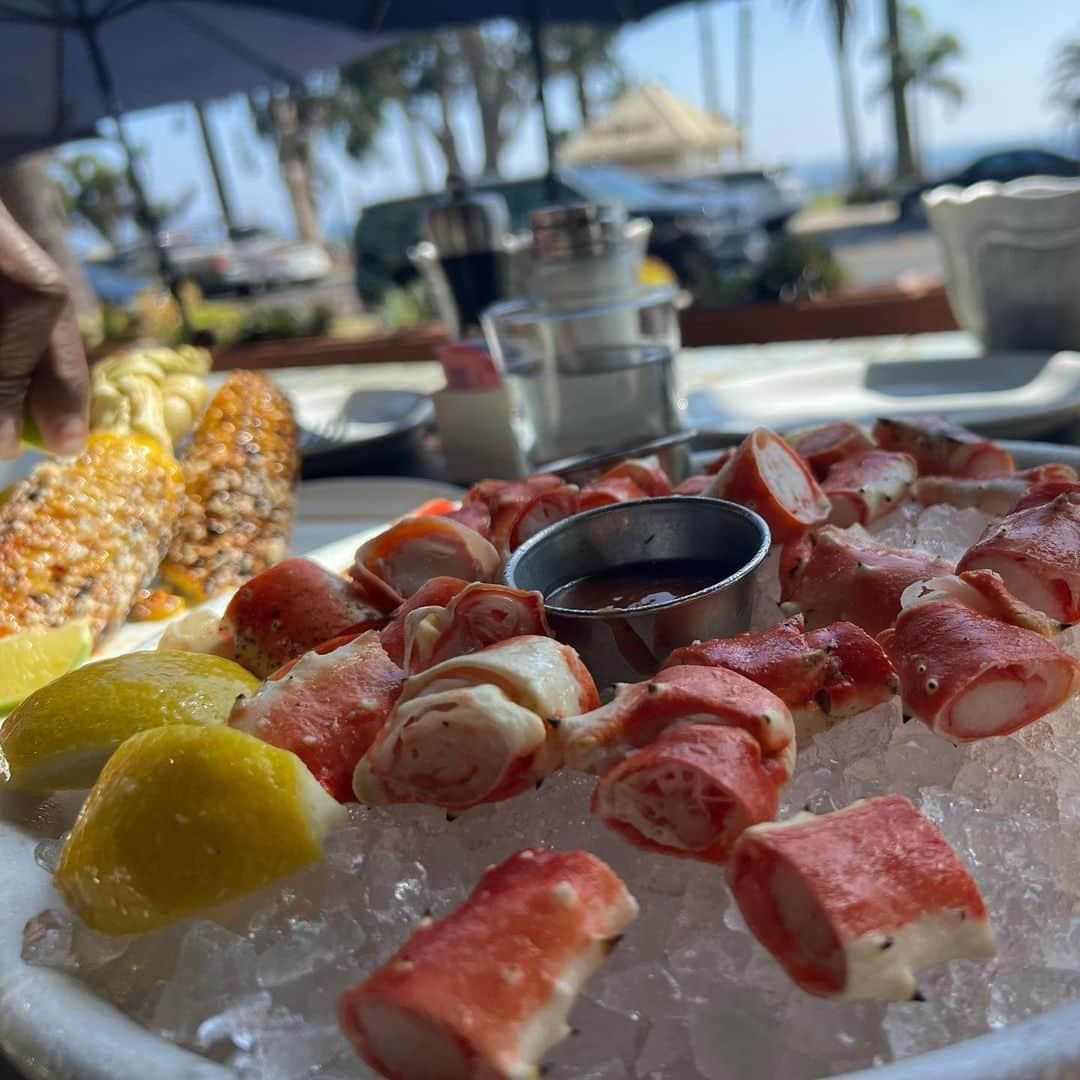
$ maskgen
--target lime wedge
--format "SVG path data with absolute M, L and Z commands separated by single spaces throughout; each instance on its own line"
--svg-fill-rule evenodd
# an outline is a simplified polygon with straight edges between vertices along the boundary
M 10 711 L 29 695 L 79 665 L 89 657 L 93 644 L 93 636 L 87 620 L 75 620 L 59 627 L 46 630 L 27 630 L 0 639 L 0 714 Z

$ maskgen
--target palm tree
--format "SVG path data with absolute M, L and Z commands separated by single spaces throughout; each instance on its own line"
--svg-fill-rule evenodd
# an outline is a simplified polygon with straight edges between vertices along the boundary
M 887 31 L 887 37 L 884 47 L 887 54 L 889 74 L 886 86 L 891 101 L 895 144 L 895 178 L 900 182 L 916 176 L 916 171 L 907 111 L 906 90 L 906 65 L 902 48 L 898 0 L 884 0 Z
M 573 82 L 582 127 L 591 121 L 595 107 L 612 99 L 625 87 L 626 80 L 624 71 L 613 49 L 617 28 L 585 25 L 556 25 L 545 27 L 545 43 L 551 75 L 567 74 Z
M 931 29 L 922 10 L 915 3 L 904 3 L 898 8 L 900 56 L 899 82 L 912 118 L 913 163 L 920 165 L 929 140 L 926 122 L 926 111 L 920 108 L 920 99 L 936 95 L 950 105 L 958 106 L 964 102 L 965 92 L 963 85 L 946 69 L 963 55 L 963 47 L 957 36 L 949 32 L 936 32 Z M 893 78 L 892 73 L 876 92 L 879 97 L 893 92 Z M 891 57 L 894 46 L 889 39 L 879 45 L 879 54 Z
M 1065 42 L 1061 45 L 1055 58 L 1051 72 L 1050 87 L 1051 100 L 1064 112 L 1068 124 L 1074 128 L 1078 146 L 1080 148 L 1080 38 Z
M 854 0 L 826 0 L 826 15 L 836 63 L 840 109 L 846 150 L 848 183 L 851 190 L 857 190 L 865 186 L 865 177 L 861 159 L 859 134 L 855 109 L 855 97 L 848 48 L 848 31 L 854 15 Z M 789 0 L 794 6 L 803 7 L 807 0 Z

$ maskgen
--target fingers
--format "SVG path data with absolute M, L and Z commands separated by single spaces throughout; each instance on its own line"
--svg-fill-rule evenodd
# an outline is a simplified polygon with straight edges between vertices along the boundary
M 29 397 L 31 413 L 39 429 L 45 449 L 60 456 L 70 456 L 78 453 L 84 445 L 88 430 L 89 372 L 84 350 L 72 308 L 68 304 L 55 327 L 48 346 L 31 379 Z
M 60 273 L 54 263 L 15 223 L 0 205 L 0 459 L 18 454 L 23 406 L 35 368 L 46 352 L 55 326 L 67 303 L 67 291 Z

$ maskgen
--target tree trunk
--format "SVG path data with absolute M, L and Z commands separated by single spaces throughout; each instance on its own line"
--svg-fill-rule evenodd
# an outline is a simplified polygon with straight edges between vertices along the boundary
M 505 141 L 503 122 L 504 100 L 506 93 L 500 74 L 490 67 L 478 29 L 465 29 L 458 32 L 459 47 L 474 90 L 484 146 L 483 176 L 497 175 L 499 170 L 499 160 Z
M 294 213 L 299 238 L 304 242 L 321 246 L 325 244 L 316 211 L 309 164 L 308 133 L 302 130 L 297 103 L 291 93 L 287 96 L 274 99 L 271 104 L 271 112 L 277 133 L 279 163 Z
M 464 170 L 458 149 L 451 113 L 453 87 L 450 69 L 451 62 L 442 43 L 436 46 L 435 61 L 432 73 L 439 105 L 440 125 L 431 127 L 431 131 L 443 154 L 448 173 L 464 176 Z
M 906 181 L 917 175 L 914 160 L 905 94 L 904 65 L 900 37 L 898 0 L 884 0 L 889 46 L 890 76 L 890 91 L 892 103 L 895 147 L 895 178 L 899 181 Z
M 848 53 L 845 43 L 836 34 L 834 44 L 837 71 L 838 87 L 847 161 L 847 173 L 849 189 L 853 192 L 859 191 L 866 185 L 862 167 L 859 135 Z
M 420 120 L 410 110 L 409 105 L 405 102 L 399 102 L 405 132 L 406 142 L 421 193 L 426 193 L 432 190 L 434 186 L 426 156 L 420 140 L 419 129 Z
M 586 81 L 586 70 L 576 65 L 572 71 L 577 102 L 583 128 L 591 122 L 591 108 Z
M 68 239 L 66 216 L 56 187 L 46 168 L 47 154 L 38 153 L 25 156 L 10 164 L 0 166 L 0 199 L 17 222 L 56 262 L 66 282 L 76 312 L 81 315 L 96 312 L 98 304 L 85 272 Z
M 912 81 L 909 85 L 908 92 L 905 96 L 910 122 L 910 131 L 912 147 L 912 158 L 915 170 L 921 173 L 923 169 L 926 140 L 926 127 L 925 123 L 926 107 L 926 102 L 922 101 L 916 82 Z

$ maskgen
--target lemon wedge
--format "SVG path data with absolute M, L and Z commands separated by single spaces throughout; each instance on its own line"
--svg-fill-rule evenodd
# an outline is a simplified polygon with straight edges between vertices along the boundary
M 48 791 L 90 787 L 110 755 L 129 735 L 162 725 L 224 723 L 238 695 L 251 694 L 259 684 L 257 679 L 236 663 L 220 657 L 201 654 L 159 651 L 134 653 L 91 663 L 62 675 L 26 698 L 0 726 L 0 780 L 12 787 L 37 791 Z M 0 650 L 16 638 L 0 639 Z
M 345 821 L 345 810 L 326 793 L 296 756 L 227 726 L 175 725 L 140 733 L 125 741 L 105 765 L 62 850 L 54 881 L 71 907 L 90 927 L 114 935 L 145 931 L 233 899 L 322 857 L 322 840 L 330 829 Z
M 25 630 L 12 635 L 0 638 L 0 716 L 9 711 L 35 691 L 70 671 L 89 658 L 94 639 L 87 620 L 76 620 L 55 628 L 43 630 Z

